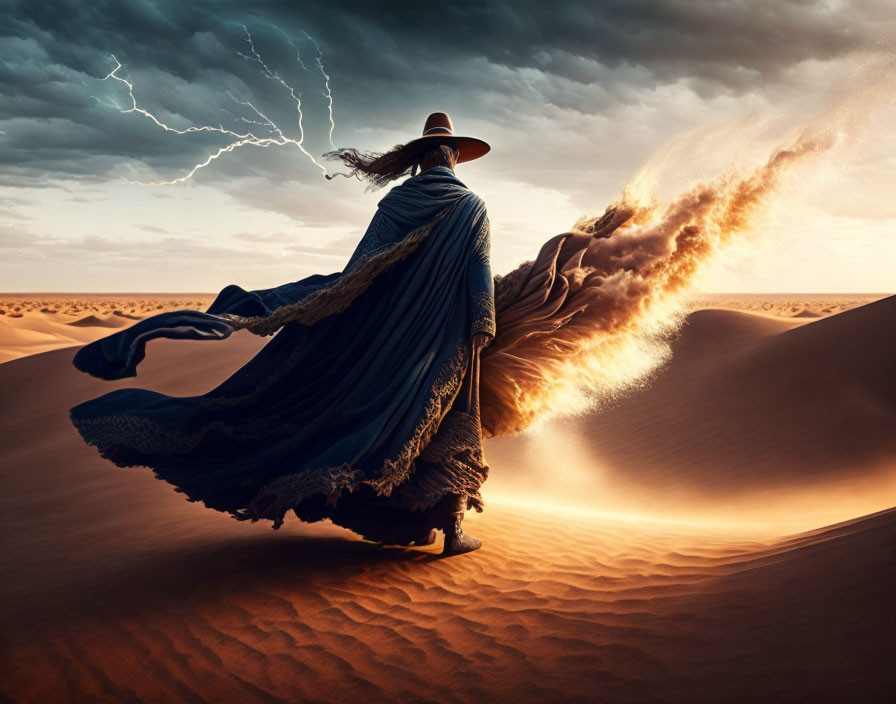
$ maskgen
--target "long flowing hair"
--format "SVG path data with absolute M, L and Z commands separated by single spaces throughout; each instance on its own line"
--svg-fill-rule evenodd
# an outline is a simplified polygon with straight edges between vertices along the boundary
M 455 162 L 459 154 L 456 142 L 448 138 L 441 140 L 421 140 L 397 145 L 385 153 L 373 152 L 362 152 L 353 148 L 341 148 L 324 154 L 325 158 L 341 160 L 350 169 L 348 173 L 338 173 L 325 176 L 329 180 L 338 175 L 349 177 L 353 176 L 361 180 L 365 179 L 370 182 L 365 190 L 375 190 L 407 174 L 413 176 L 425 163 L 428 167 L 441 165 L 452 166 L 452 154 Z

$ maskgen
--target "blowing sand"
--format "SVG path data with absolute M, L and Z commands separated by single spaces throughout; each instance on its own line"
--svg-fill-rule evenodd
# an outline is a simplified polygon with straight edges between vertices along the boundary
M 78 373 L 71 367 L 72 348 L 28 356 L 1 364 L 0 503 L 6 572 L 2 584 L 3 629 L 0 692 L 11 701 L 281 702 L 325 701 L 892 702 L 896 645 L 896 509 L 892 487 L 895 407 L 892 365 L 880 363 L 896 316 L 892 299 L 823 319 L 774 320 L 742 312 L 713 310 L 693 314 L 676 345 L 676 356 L 648 388 L 555 430 L 485 444 L 492 466 L 484 514 L 468 516 L 467 530 L 486 542 L 477 553 L 441 561 L 432 549 L 378 547 L 332 525 L 289 522 L 280 531 L 235 521 L 185 500 L 145 469 L 117 469 L 83 444 L 66 416 L 69 406 L 113 388 L 137 385 L 186 396 L 209 389 L 250 358 L 265 341 L 241 332 L 225 343 L 154 341 L 137 379 L 107 384 Z M 755 497 L 773 494 L 800 514 L 807 496 L 851 483 L 866 487 L 849 500 L 805 516 L 796 534 L 776 511 L 763 512 Z M 833 450 L 832 427 L 839 427 L 844 451 L 818 466 Z M 538 491 L 568 474 L 568 494 Z M 667 437 L 690 423 L 709 425 L 683 439 Z M 816 424 L 834 413 L 833 426 Z M 800 462 L 807 447 L 818 451 Z

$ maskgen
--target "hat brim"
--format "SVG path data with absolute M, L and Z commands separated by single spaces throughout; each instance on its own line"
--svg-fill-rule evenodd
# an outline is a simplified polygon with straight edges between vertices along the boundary
M 407 143 L 410 144 L 433 140 L 442 142 L 453 141 L 457 145 L 459 153 L 458 163 L 467 162 L 481 157 L 490 151 L 490 145 L 486 142 L 480 139 L 471 137 L 447 135 L 448 134 L 435 134 L 422 136 Z

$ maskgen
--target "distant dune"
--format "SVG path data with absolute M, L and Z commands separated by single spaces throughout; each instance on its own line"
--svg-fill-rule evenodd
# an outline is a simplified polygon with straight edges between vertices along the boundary
M 795 314 L 791 317 L 798 318 L 818 318 L 823 316 L 823 313 L 813 310 L 808 309 L 804 309 Z
M 116 469 L 83 444 L 66 416 L 71 405 L 114 388 L 137 385 L 183 396 L 207 391 L 248 360 L 267 340 L 240 332 L 224 343 L 154 341 L 138 378 L 109 384 L 79 373 L 71 366 L 72 348 L 32 355 L 0 365 L 0 389 L 5 411 L 0 418 L 0 511 L 6 572 L 0 586 L 3 626 L 0 692 L 5 700 L 25 702 L 138 701 L 325 701 L 890 702 L 896 683 L 892 660 L 896 629 L 896 509 L 871 513 L 874 501 L 896 503 L 891 495 L 837 508 L 846 521 L 789 535 L 768 524 L 704 523 L 681 510 L 674 521 L 625 519 L 591 511 L 601 496 L 579 493 L 569 506 L 551 506 L 553 485 L 567 475 L 591 474 L 594 487 L 630 489 L 632 503 L 617 510 L 644 509 L 644 487 L 671 503 L 687 493 L 713 498 L 723 506 L 764 489 L 803 512 L 799 491 L 880 478 L 894 441 L 893 323 L 895 298 L 810 323 L 721 310 L 695 312 L 676 343 L 674 359 L 649 386 L 606 410 L 564 425 L 562 433 L 488 441 L 485 449 L 492 464 L 484 514 L 469 516 L 466 529 L 486 542 L 481 551 L 446 561 L 435 557 L 440 545 L 418 550 L 374 546 L 335 526 L 290 521 L 279 531 L 233 520 L 185 500 L 144 468 Z
M 68 325 L 80 327 L 92 327 L 115 328 L 125 327 L 130 324 L 127 321 L 117 317 L 113 318 L 103 318 L 93 315 L 89 315 L 82 318 L 66 323 Z
M 86 343 L 107 335 L 117 329 L 164 310 L 206 308 L 214 297 L 200 294 L 76 294 L 0 294 L 0 363 L 30 355 Z M 41 333 L 29 336 L 28 331 Z
M 694 300 L 694 310 L 709 309 L 713 308 L 758 313 L 775 317 L 789 318 L 794 317 L 822 317 L 827 315 L 840 313 L 884 298 L 890 294 L 853 294 L 843 293 L 813 294 L 787 293 L 771 294 L 758 293 L 754 294 L 705 294 Z M 805 312 L 810 315 L 801 315 Z

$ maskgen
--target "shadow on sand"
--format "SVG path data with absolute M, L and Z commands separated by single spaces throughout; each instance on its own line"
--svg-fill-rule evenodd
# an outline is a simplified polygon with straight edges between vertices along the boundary
M 17 608 L 7 618 L 21 625 L 114 615 L 189 608 L 189 603 L 206 603 L 226 600 L 227 595 L 269 591 L 288 592 L 294 588 L 305 593 L 324 588 L 338 588 L 380 568 L 403 573 L 442 560 L 439 541 L 427 549 L 380 545 L 356 539 L 294 535 L 285 537 L 259 537 L 233 538 L 205 545 L 197 543 L 134 555 L 132 559 L 116 564 L 107 563 L 102 568 L 82 571 L 69 569 L 49 575 L 39 584 L 32 583 L 16 595 Z

